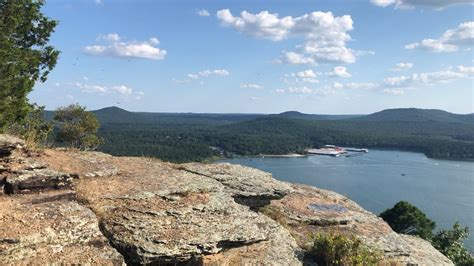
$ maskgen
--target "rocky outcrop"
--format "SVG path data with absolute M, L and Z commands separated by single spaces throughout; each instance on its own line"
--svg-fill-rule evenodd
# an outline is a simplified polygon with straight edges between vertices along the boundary
M 109 264 L 154 264 L 255 265 L 302 265 L 305 261 L 305 249 L 312 234 L 333 231 L 357 236 L 367 245 L 384 253 L 384 261 L 397 264 L 448 265 L 453 264 L 424 240 L 397 234 L 381 219 L 339 194 L 311 187 L 291 184 L 274 180 L 270 174 L 255 169 L 229 164 L 187 164 L 177 165 L 146 158 L 114 157 L 104 153 L 50 150 L 33 157 L 21 151 L 21 143 L 4 141 L 0 138 L 0 146 L 10 147 L 0 162 L 0 174 L 5 186 L 3 190 L 9 194 L 0 197 L 0 261 L 10 264 L 22 263 Z

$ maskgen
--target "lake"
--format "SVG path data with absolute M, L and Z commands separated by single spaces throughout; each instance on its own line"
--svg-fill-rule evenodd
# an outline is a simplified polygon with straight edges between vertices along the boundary
M 344 157 L 315 156 L 290 158 L 272 157 L 250 157 L 236 158 L 222 161 L 253 167 L 272 173 L 276 179 L 293 183 L 305 184 L 337 192 L 346 196 L 373 213 L 378 214 L 384 210 L 391 207 L 398 201 L 405 200 L 415 205 L 428 215 L 437 224 L 437 228 L 450 228 L 453 223 L 457 221 L 474 231 L 474 162 L 451 161 L 430 159 L 419 153 L 379 150 L 371 150 L 370 152 L 359 156 Z M 472 234 L 466 242 L 468 248 L 474 251 L 474 238 Z

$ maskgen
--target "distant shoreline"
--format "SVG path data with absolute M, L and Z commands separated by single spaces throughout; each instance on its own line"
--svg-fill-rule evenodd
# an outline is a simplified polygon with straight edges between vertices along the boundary
M 251 156 L 248 157 L 274 157 L 289 158 L 302 157 L 306 157 L 309 155 L 305 154 L 301 154 L 291 153 L 289 154 L 274 154 L 276 155 L 270 154 L 262 154 Z

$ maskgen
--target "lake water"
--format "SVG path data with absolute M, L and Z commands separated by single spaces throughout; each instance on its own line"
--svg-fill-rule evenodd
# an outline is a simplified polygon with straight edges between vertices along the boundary
M 465 162 L 430 159 L 419 153 L 397 151 L 371 150 L 369 153 L 352 157 L 339 157 L 315 156 L 292 158 L 278 158 L 274 157 L 256 158 L 247 157 L 231 159 L 223 161 L 253 167 L 272 173 L 275 178 L 284 181 L 305 184 L 337 192 L 348 197 L 366 209 L 377 214 L 392 206 L 398 201 L 405 200 L 415 205 L 428 215 L 437 224 L 437 228 L 450 228 L 453 223 L 457 221 L 474 231 L 474 162 Z M 466 242 L 468 248 L 474 251 L 474 237 L 472 234 Z

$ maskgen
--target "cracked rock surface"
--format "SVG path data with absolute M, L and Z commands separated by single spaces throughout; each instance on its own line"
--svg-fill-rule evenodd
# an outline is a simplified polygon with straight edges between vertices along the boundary
M 114 157 L 103 153 L 60 150 L 48 150 L 36 155 L 26 154 L 21 140 L 0 134 L 0 151 L 4 151 L 0 159 L 0 185 L 6 193 L 0 197 L 0 261 L 10 264 L 48 264 L 52 263 L 118 265 L 123 264 L 196 265 L 301 265 L 305 262 L 305 248 L 310 234 L 333 231 L 356 235 L 367 245 L 384 252 L 384 262 L 400 265 L 415 263 L 421 265 L 451 265 L 453 264 L 424 240 L 394 233 L 385 222 L 348 199 L 336 193 L 311 187 L 276 181 L 270 174 L 251 168 L 229 164 L 172 164 L 153 159 L 132 157 Z M 17 189 L 9 189 L 14 183 Z

